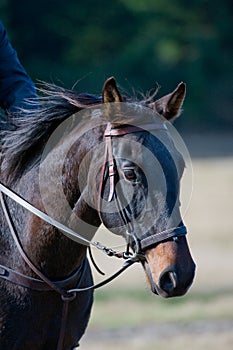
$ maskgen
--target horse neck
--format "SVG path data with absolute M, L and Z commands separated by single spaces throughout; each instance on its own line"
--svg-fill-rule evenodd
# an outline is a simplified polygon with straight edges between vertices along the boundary
M 63 279 L 72 274 L 81 264 L 86 253 L 86 246 L 75 242 L 65 236 L 55 228 L 34 215 L 27 211 L 11 200 L 7 199 L 7 203 L 14 226 L 20 242 L 26 254 L 36 267 L 52 280 Z M 5 245 L 4 252 L 1 252 L 1 263 L 29 276 L 37 277 L 25 262 L 14 243 L 7 225 L 3 217 L 2 228 L 2 233 L 1 237 Z M 44 209 L 38 189 L 38 185 L 37 181 L 31 181 L 36 179 L 36 175 L 31 177 L 28 173 L 19 183 L 15 189 L 21 196 L 25 198 L 36 207 L 41 210 Z
M 86 246 L 82 244 L 84 242 L 76 242 L 66 237 L 58 230 L 24 209 L 10 200 L 7 200 L 9 209 L 12 217 L 17 234 L 26 253 L 32 262 L 47 276 L 52 279 L 62 279 L 72 274 L 82 262 L 86 252 Z M 63 207 L 62 202 L 48 183 L 46 197 L 45 192 L 41 193 L 40 181 L 39 178 L 39 168 L 36 167 L 24 175 L 13 189 L 24 198 L 38 209 L 47 212 L 46 201 L 49 197 L 53 207 L 53 212 L 48 211 L 48 215 L 71 227 L 81 234 L 74 217 L 72 208 L 69 206 Z M 0 262 L 21 272 L 31 276 L 36 277 L 24 261 L 13 243 L 9 230 L 5 222 L 3 222 L 2 229 L 4 232 L 5 251 L 5 260 Z M 69 186 L 70 193 L 66 195 L 73 200 L 79 193 L 72 194 L 72 188 Z M 49 178 L 52 179 L 50 170 L 56 171 L 56 169 L 48 169 L 48 178 L 43 180 L 46 187 L 46 182 Z M 79 201 L 79 197 L 75 198 L 76 203 L 75 208 Z
M 90 140 L 90 135 L 84 138 L 81 143 L 77 140 L 71 148 L 70 139 L 67 146 L 66 141 L 60 144 L 41 161 L 40 166 L 34 166 L 31 170 L 24 174 L 13 188 L 16 192 L 37 208 L 45 212 L 53 218 L 70 227 L 81 235 L 90 240 L 93 236 L 100 223 L 99 217 L 97 212 L 92 206 L 87 204 L 86 195 L 89 190 L 85 184 L 81 189 L 78 185 L 79 165 L 83 157 L 85 156 L 101 135 L 102 131 L 97 129 L 95 136 L 91 131 L 91 143 Z M 45 274 L 52 279 L 59 279 L 72 274 L 82 262 L 86 252 L 86 246 L 80 241 L 75 242 L 64 235 L 56 229 L 42 220 L 28 212 L 15 203 L 9 201 L 9 207 L 18 234 L 21 242 L 27 254 L 34 264 Z M 9 258 L 11 267 L 33 276 L 33 274 L 23 261 L 11 241 L 9 231 L 5 224 L 5 232 L 9 240 Z M 14 256 L 13 260 L 10 256 Z

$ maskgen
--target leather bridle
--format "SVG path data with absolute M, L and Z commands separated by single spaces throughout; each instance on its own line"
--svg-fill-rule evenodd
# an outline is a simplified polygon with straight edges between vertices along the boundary
M 57 348 L 57 350 L 62 350 L 65 334 L 68 312 L 69 303 L 76 298 L 78 292 L 82 292 L 97 289 L 113 280 L 134 263 L 145 260 L 144 252 L 151 246 L 172 238 L 177 240 L 177 237 L 187 234 L 186 226 L 181 226 L 155 233 L 140 240 L 135 234 L 132 222 L 129 221 L 127 216 L 119 198 L 117 200 L 120 214 L 126 228 L 126 238 L 128 238 L 127 250 L 123 252 L 118 252 L 99 243 L 90 241 L 36 208 L 4 185 L 0 183 L 0 202 L 12 236 L 21 256 L 29 267 L 40 279 L 33 278 L 20 273 L 6 266 L 0 265 L 0 278 L 30 289 L 38 291 L 54 291 L 61 295 L 63 302 L 63 306 L 61 322 L 61 326 Z M 101 282 L 88 287 L 81 287 L 82 281 L 85 275 L 87 264 L 87 258 L 85 258 L 82 264 L 72 276 L 62 281 L 54 282 L 42 273 L 28 257 L 23 248 L 20 241 L 4 197 L 6 195 L 38 217 L 71 236 L 78 237 L 81 241 L 102 251 L 109 256 L 125 259 L 126 260 L 122 267 L 115 273 Z M 105 153 L 101 176 L 98 210 L 101 219 L 101 200 L 103 196 L 104 186 L 106 182 L 106 176 L 109 177 L 109 191 L 108 202 L 111 202 L 116 193 L 115 189 L 117 170 L 112 147 L 112 138 L 124 136 L 124 135 L 139 132 L 143 132 L 167 129 L 165 124 L 146 124 L 135 126 L 125 125 L 118 127 L 113 127 L 111 123 L 108 123 L 104 134 L 105 140 Z M 134 252 L 130 252 L 129 246 L 129 241 L 133 242 Z M 78 287 L 71 289 L 67 288 L 73 283 L 78 283 Z
M 136 248 L 136 253 L 138 256 L 142 256 L 144 251 L 150 247 L 164 241 L 168 240 L 172 238 L 176 240 L 178 236 L 182 236 L 187 234 L 187 229 L 182 223 L 177 227 L 170 228 L 163 231 L 152 234 L 145 235 L 144 238 L 137 237 L 134 231 L 133 222 L 129 220 L 127 213 L 116 193 L 116 179 L 118 175 L 118 171 L 114 157 L 112 146 L 112 137 L 120 137 L 129 134 L 139 132 L 144 132 L 160 130 L 168 130 L 164 123 L 157 124 L 153 123 L 149 124 L 131 125 L 117 127 L 113 127 L 111 123 L 108 123 L 104 134 L 105 138 L 105 160 L 102 167 L 100 188 L 98 210 L 100 218 L 102 217 L 101 210 L 101 201 L 103 200 L 104 186 L 106 182 L 106 177 L 109 177 L 109 189 L 108 202 L 111 202 L 115 196 L 116 201 L 118 208 L 118 212 L 126 228 L 126 237 L 130 242 L 130 238 Z

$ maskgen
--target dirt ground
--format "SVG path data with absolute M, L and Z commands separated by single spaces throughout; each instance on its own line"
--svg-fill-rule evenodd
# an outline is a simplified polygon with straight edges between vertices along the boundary
M 197 264 L 196 278 L 192 287 L 185 297 L 169 300 L 165 300 L 153 295 L 147 290 L 143 270 L 138 266 L 134 266 L 111 284 L 96 292 L 96 298 L 89 327 L 80 344 L 82 350 L 119 350 L 123 348 L 129 348 L 133 350 L 149 349 L 178 350 L 186 349 L 193 350 L 220 349 L 229 350 L 233 349 L 233 219 L 233 135 L 226 135 L 219 141 L 219 137 L 202 135 L 185 138 L 191 153 L 193 169 L 193 193 L 191 202 L 184 220 L 189 230 L 188 238 L 193 256 Z M 119 266 L 118 262 L 104 258 L 96 253 L 96 259 L 107 274 L 112 272 Z M 105 230 L 101 229 L 99 234 L 102 241 L 112 243 L 112 238 Z

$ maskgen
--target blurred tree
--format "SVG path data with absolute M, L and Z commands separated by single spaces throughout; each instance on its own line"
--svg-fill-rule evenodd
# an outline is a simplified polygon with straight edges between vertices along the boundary
M 3 18 L 6 22 L 13 42 L 18 51 L 22 61 L 33 78 L 48 80 L 60 78 L 68 88 L 73 85 L 77 79 L 84 77 L 93 71 L 93 74 L 80 82 L 80 89 L 87 89 L 91 92 L 100 91 L 104 79 L 110 75 L 116 75 L 121 84 L 127 88 L 133 86 L 136 90 L 145 91 L 153 87 L 157 82 L 163 86 L 162 93 L 166 93 L 182 80 L 187 82 L 188 94 L 185 108 L 189 115 L 189 125 L 204 125 L 208 127 L 228 125 L 232 122 L 232 68 L 233 48 L 232 44 L 233 12 L 233 4 L 231 0 L 222 0 L 221 4 L 216 0 L 116 0 L 112 2 L 105 0 L 98 2 L 94 0 L 79 1 L 75 0 L 41 0 L 37 2 L 10 0 L 1 0 L 0 7 Z
M 1 17 L 0 17 L 2 21 L 4 21 L 5 24 L 7 24 L 7 0 L 1 0 L 0 3 L 0 11 Z

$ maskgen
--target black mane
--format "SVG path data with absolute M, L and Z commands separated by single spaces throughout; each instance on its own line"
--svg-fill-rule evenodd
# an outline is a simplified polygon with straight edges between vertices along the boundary
M 20 178 L 24 172 L 32 168 L 40 160 L 41 150 L 53 132 L 61 123 L 72 115 L 82 110 L 102 103 L 102 97 L 86 93 L 77 93 L 76 91 L 63 88 L 53 84 L 46 83 L 42 83 L 38 90 L 41 96 L 35 100 L 26 101 L 31 105 L 31 109 L 21 110 L 10 117 L 10 121 L 8 127 L 4 130 L 0 130 L 0 159 L 1 175 L 0 180 L 9 186 Z M 146 106 L 157 94 L 158 88 L 154 93 L 137 102 L 137 98 L 128 98 L 124 97 L 124 101 Z
M 21 175 L 23 171 L 39 160 L 35 156 L 46 142 L 51 134 L 57 127 L 61 123 L 70 116 L 79 111 L 102 102 L 102 98 L 97 96 L 85 93 L 78 93 L 72 90 L 65 89 L 52 84 L 45 83 L 39 90 L 43 95 L 36 101 L 30 101 L 31 105 L 31 109 L 25 110 L 21 110 L 17 113 L 11 116 L 11 125 L 10 130 L 2 130 L 0 134 L 0 139 L 2 144 L 1 153 L 1 179 L 9 185 Z

